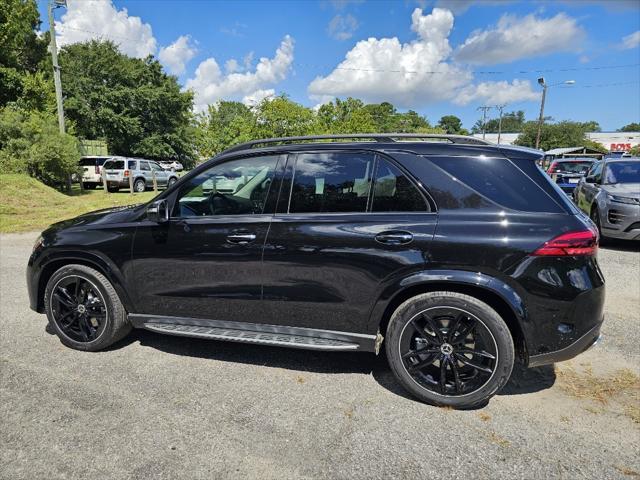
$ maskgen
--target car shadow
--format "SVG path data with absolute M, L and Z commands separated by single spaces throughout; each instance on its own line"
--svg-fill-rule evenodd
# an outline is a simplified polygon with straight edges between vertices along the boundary
M 624 252 L 640 252 L 640 241 L 628 240 L 611 239 L 607 238 L 600 238 L 600 248 L 607 250 L 619 251 Z
M 412 401 L 416 401 L 397 381 L 387 362 L 386 356 L 382 354 L 377 356 L 372 353 L 340 352 L 329 352 L 292 349 L 281 347 L 248 344 L 173 336 L 149 331 L 135 329 L 124 339 L 111 346 L 108 350 L 118 350 L 136 342 L 142 346 L 152 348 L 169 354 L 207 359 L 213 361 L 232 362 L 252 365 L 268 368 L 278 368 L 303 372 L 310 372 L 328 374 L 355 373 L 372 376 L 375 381 L 390 392 Z M 509 381 L 497 395 L 515 395 L 532 393 L 553 387 L 556 378 L 553 365 L 527 369 L 521 363 L 516 363 Z

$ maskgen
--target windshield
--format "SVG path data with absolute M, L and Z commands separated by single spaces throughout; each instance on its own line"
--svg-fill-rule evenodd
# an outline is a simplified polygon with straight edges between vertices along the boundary
M 592 164 L 592 161 L 578 162 L 557 162 L 554 167 L 552 173 L 557 173 L 561 172 L 572 173 L 584 174 L 589 169 Z
M 628 162 L 615 162 L 607 163 L 604 178 L 604 184 L 631 183 L 640 183 L 640 161 L 632 161 Z

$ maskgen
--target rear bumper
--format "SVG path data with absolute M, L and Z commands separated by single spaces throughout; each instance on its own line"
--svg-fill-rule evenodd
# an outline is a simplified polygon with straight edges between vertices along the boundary
M 564 348 L 556 351 L 529 356 L 528 367 L 535 367 L 568 360 L 573 358 L 587 350 L 597 343 L 601 337 L 600 333 L 602 321 L 588 331 L 581 337 L 571 344 Z

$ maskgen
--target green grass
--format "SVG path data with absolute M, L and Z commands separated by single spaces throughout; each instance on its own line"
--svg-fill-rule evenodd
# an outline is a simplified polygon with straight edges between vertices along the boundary
M 132 195 L 127 191 L 106 194 L 102 189 L 90 190 L 81 193 L 77 184 L 70 195 L 64 194 L 26 175 L 8 174 L 0 174 L 0 233 L 8 233 L 43 230 L 52 223 L 71 218 L 84 213 L 100 209 L 146 202 L 158 194 L 151 191 Z

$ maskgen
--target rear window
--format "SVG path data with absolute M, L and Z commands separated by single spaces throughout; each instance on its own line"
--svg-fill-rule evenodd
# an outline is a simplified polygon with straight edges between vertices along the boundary
M 592 161 L 586 161 L 584 162 L 555 162 L 551 169 L 550 173 L 569 173 L 584 174 L 588 171 L 592 164 Z
M 428 157 L 431 161 L 451 175 L 454 179 L 463 183 L 484 197 L 499 205 L 512 210 L 536 212 L 562 212 L 561 208 L 548 194 L 511 162 L 503 158 L 492 158 L 483 157 Z
M 98 157 L 88 158 L 84 157 L 86 158 L 81 158 L 80 163 L 81 166 L 100 166 L 104 164 L 105 162 L 109 157 Z
M 104 167 L 105 169 L 112 170 L 121 170 L 125 169 L 124 164 L 124 160 L 110 160 L 106 162 L 105 161 Z

